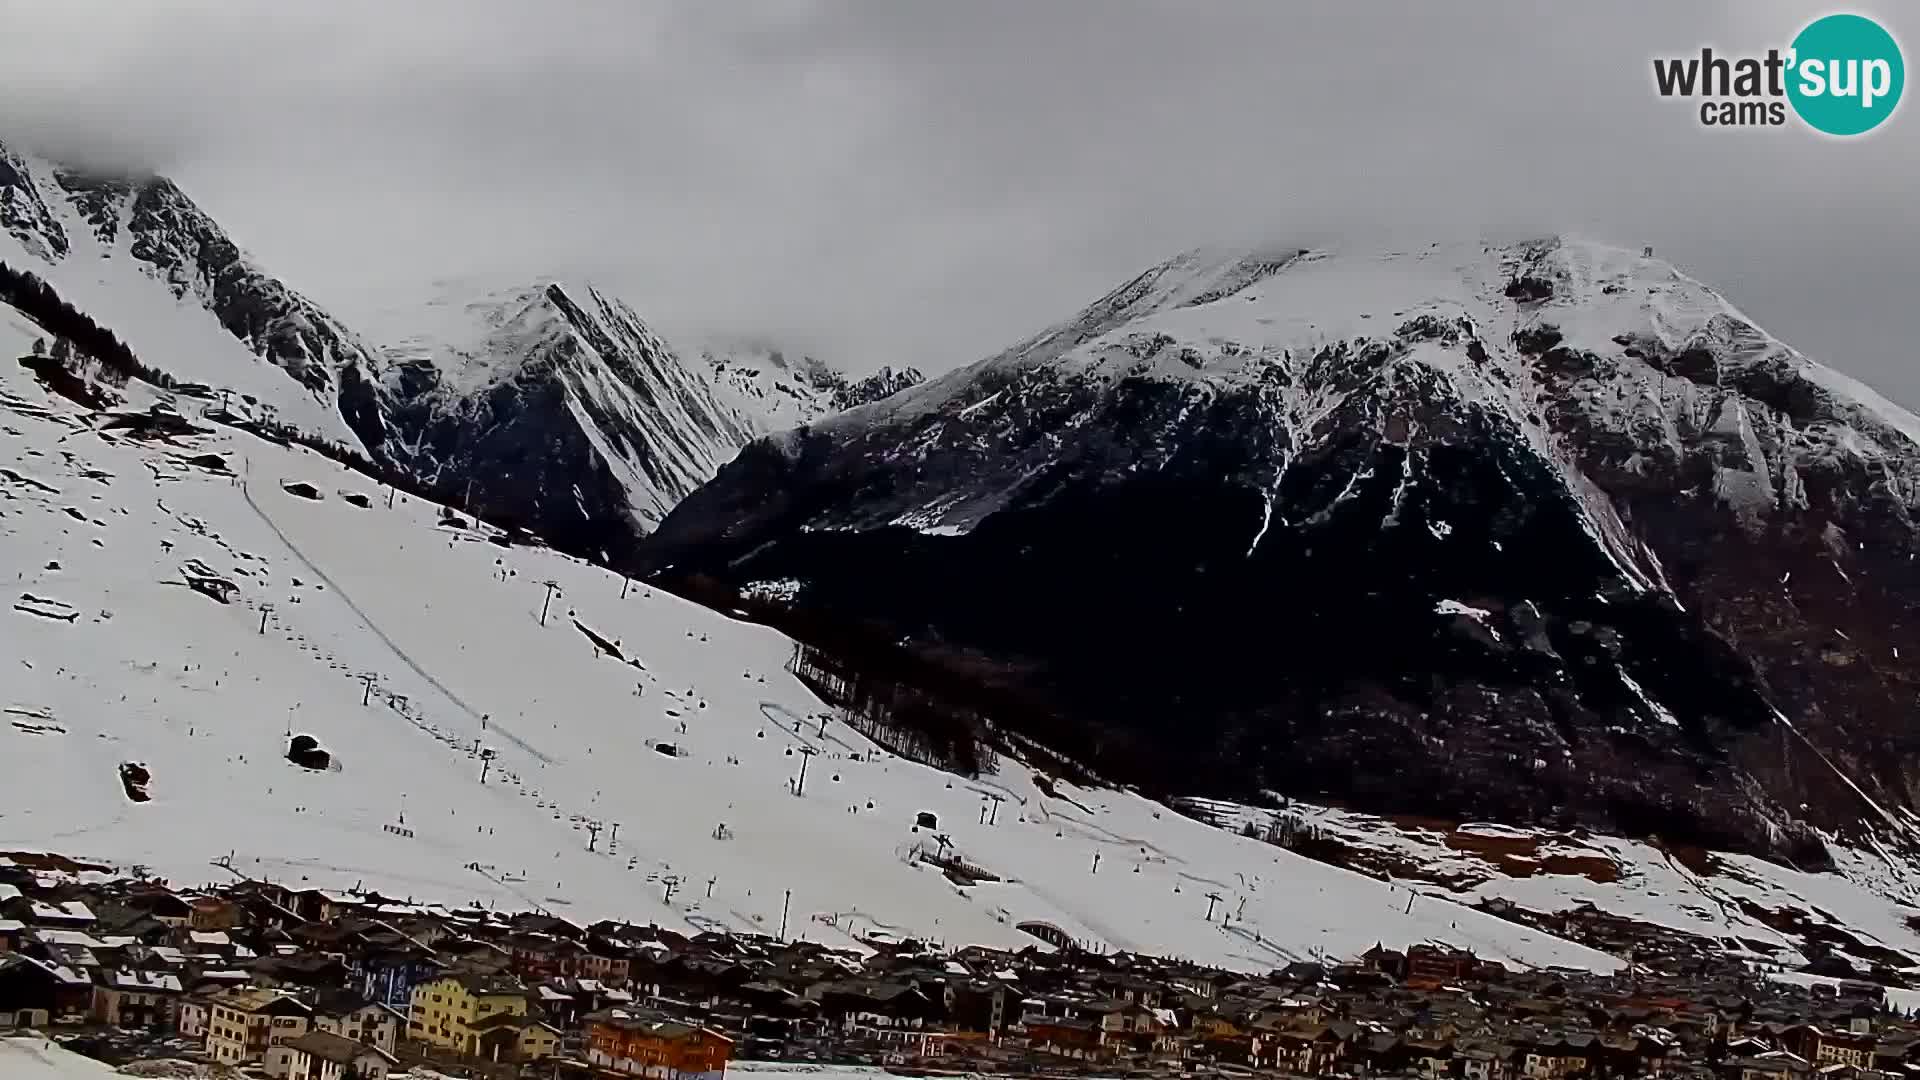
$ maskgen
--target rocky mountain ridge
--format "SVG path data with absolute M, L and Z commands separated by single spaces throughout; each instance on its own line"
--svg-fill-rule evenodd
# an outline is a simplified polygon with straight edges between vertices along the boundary
M 791 354 L 776 343 L 753 339 L 729 339 L 706 342 L 698 350 L 707 367 L 708 380 L 719 397 L 752 423 L 758 435 L 770 434 L 817 421 L 827 416 L 874 402 L 926 380 L 917 368 L 894 369 L 887 365 L 864 377 L 853 377 L 808 354 Z
M 446 337 L 413 337 L 380 352 L 377 381 L 346 402 L 361 431 L 380 430 L 385 453 L 458 495 L 457 503 L 491 518 L 526 525 L 560 546 L 601 556 L 657 523 L 679 496 L 702 482 L 753 433 L 739 414 L 720 404 L 704 381 L 626 305 L 591 285 L 544 282 L 460 304 L 462 326 Z
M 789 370 L 777 350 L 720 365 L 684 358 L 623 302 L 593 283 L 544 279 L 485 289 L 454 286 L 381 322 L 379 334 L 362 336 L 265 271 L 171 181 L 161 177 L 103 177 L 84 174 L 0 145 L 0 262 L 45 281 L 60 298 L 127 343 L 147 367 L 284 432 L 336 447 L 413 480 L 446 501 L 530 530 L 575 553 L 605 559 L 659 522 L 670 507 L 754 436 L 863 402 L 919 377 L 885 372 L 857 381 L 812 358 Z
M 45 280 L 66 302 L 115 332 L 154 366 L 185 383 L 233 390 L 262 411 L 325 440 L 356 442 L 335 404 L 343 370 L 367 367 L 371 356 L 365 344 L 336 319 L 262 269 L 171 181 L 161 177 L 96 176 L 38 159 L 0 143 L 0 262 Z

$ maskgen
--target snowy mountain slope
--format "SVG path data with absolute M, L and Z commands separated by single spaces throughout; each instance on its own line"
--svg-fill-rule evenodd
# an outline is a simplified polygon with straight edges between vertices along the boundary
M 1880 963 L 1900 970 L 1920 966 L 1920 933 L 1912 920 L 1920 911 L 1920 878 L 1911 865 L 1880 852 L 1856 850 L 1833 838 L 1836 870 L 1812 874 L 1740 854 L 1679 849 L 1577 831 L 1536 830 L 1494 824 L 1396 820 L 1295 801 L 1276 811 L 1205 799 L 1185 803 L 1185 810 L 1227 829 L 1260 833 L 1279 822 L 1282 843 L 1336 865 L 1349 866 L 1432 896 L 1461 900 L 1488 909 L 1552 917 L 1592 910 L 1689 935 L 1704 947 L 1776 969 L 1801 967 L 1813 958 L 1845 960 L 1863 974 Z
M 707 377 L 717 397 L 747 420 L 755 435 L 765 435 L 812 423 L 824 417 L 877 401 L 922 382 L 925 377 L 915 368 L 896 371 L 887 366 L 870 375 L 855 379 L 809 355 L 794 357 L 776 345 L 756 340 L 707 341 L 697 350 L 707 366 Z
M 364 363 L 367 353 L 357 338 L 318 307 L 262 270 L 170 181 L 163 178 L 93 177 L 21 153 L 0 141 L 0 262 L 50 282 L 61 298 L 119 336 L 147 364 L 182 381 L 231 390 L 253 399 L 262 414 L 334 442 L 358 443 L 336 408 L 337 373 L 342 366 Z
M 1387 812 L 1569 824 L 1825 864 L 1815 828 L 1913 835 L 1903 810 L 1920 790 L 1920 736 L 1903 721 L 1915 688 L 1899 653 L 1920 649 L 1920 571 L 1912 561 L 1920 472 L 1915 419 L 1772 339 L 1712 290 L 1658 260 L 1572 240 L 1501 247 L 1193 254 L 1144 273 L 1068 321 L 977 365 L 797 432 L 757 442 L 671 514 L 634 560 L 637 569 L 740 586 L 786 581 L 783 620 L 867 638 L 876 651 L 900 641 L 1069 751 L 1158 790 L 1274 788 Z
M 840 944 L 873 930 L 1014 945 L 1031 942 L 1016 924 L 1039 919 L 1099 947 L 1153 949 L 1254 970 L 1319 949 L 1345 956 L 1382 941 L 1450 940 L 1514 962 L 1614 968 L 1616 960 L 1452 904 L 1426 903 L 1405 914 L 1400 890 L 1206 827 L 1131 794 L 1062 788 L 1055 799 L 1012 761 L 991 781 L 965 781 L 886 755 L 837 722 L 819 724 L 820 703 L 784 670 L 791 641 L 546 550 L 509 547 L 404 495 L 390 509 L 365 480 L 320 457 L 222 428 L 162 439 L 49 395 L 11 363 L 0 368 L 0 557 L 17 572 L 1 612 L 0 847 L 53 849 L 194 881 L 226 874 L 207 863 L 228 854 L 235 872 L 334 888 L 362 884 L 428 901 L 543 907 L 577 919 L 617 916 L 672 925 L 777 931 L 790 889 L 790 932 Z M 914 819 L 932 811 L 957 851 L 1006 880 L 962 887 L 911 858 L 934 839 Z M 331 757 L 331 768 L 314 772 L 287 760 L 291 735 L 311 735 Z M 0 308 L 0 354 L 24 350 L 33 328 Z M 130 762 L 147 771 L 149 802 L 130 799 L 119 773 Z M 985 790 L 1009 796 L 994 826 L 979 824 Z M 1233 922 L 1207 922 L 1206 892 L 1226 895 Z M 817 748 L 801 796 L 789 794 L 805 746 Z
M 414 313 L 400 315 L 381 355 L 377 383 L 363 395 L 350 388 L 347 413 L 407 470 L 490 518 L 522 522 L 569 550 L 604 552 L 653 527 L 678 498 L 710 477 L 753 433 L 744 421 L 717 401 L 705 382 L 624 304 L 591 285 L 542 281 L 471 297 L 442 296 Z
M 1321 251 L 1189 252 L 1136 278 L 1071 320 L 970 369 L 834 422 L 839 430 L 863 432 L 947 412 L 1010 412 L 995 396 L 1009 382 L 1020 392 L 1063 382 L 1098 383 L 1109 395 L 1130 378 L 1189 386 L 1200 395 L 1225 395 L 1265 385 L 1287 428 L 1308 438 L 1329 433 L 1348 407 L 1386 412 L 1403 376 L 1439 379 L 1434 391 L 1525 418 L 1519 432 L 1542 457 L 1560 460 L 1571 452 L 1526 415 L 1545 402 L 1626 429 L 1642 403 L 1737 422 L 1731 399 L 1724 418 L 1712 400 L 1674 400 L 1720 378 L 1728 387 L 1778 399 L 1787 417 L 1805 425 L 1838 423 L 1867 437 L 1857 448 L 1804 432 L 1811 451 L 1852 449 L 1903 467 L 1920 448 L 1920 420 L 1851 379 L 1811 362 L 1761 331 L 1717 294 L 1663 262 L 1588 242 L 1557 241 L 1510 249 L 1443 248 L 1369 256 Z M 1537 356 L 1554 348 L 1640 360 L 1623 373 L 1616 363 L 1573 380 Z M 1591 498 L 1587 507 L 1602 544 L 1625 563 L 1637 556 L 1604 499 Z M 1656 432 L 1661 445 L 1675 454 L 1700 434 L 1668 419 Z M 1522 279 L 1553 291 L 1534 303 L 1516 303 L 1507 287 Z M 934 523 L 949 531 L 971 527 L 973 518 L 951 506 Z M 1466 354 L 1475 340 L 1514 350 L 1476 360 Z M 1903 473 L 1896 488 L 1909 501 L 1920 498 Z M 1362 350 L 1375 344 L 1373 355 L 1347 360 L 1339 347 Z M 919 500 L 918 510 L 946 502 L 946 491 Z M 1731 500 L 1742 485 L 1725 479 L 1721 494 Z M 1805 406 L 1787 406 L 1793 393 L 1809 398 Z
M 885 372 L 862 382 L 810 361 L 802 375 L 752 356 L 726 370 L 683 360 L 626 305 L 595 285 L 572 281 L 446 282 L 422 301 L 373 314 L 368 339 L 386 346 L 376 351 L 332 316 L 261 269 L 170 180 L 86 175 L 0 145 L 0 263 L 49 282 L 62 300 L 128 345 L 143 364 L 184 383 L 239 394 L 249 414 L 357 451 L 491 517 L 528 527 L 571 551 L 599 554 L 628 545 L 754 436 L 873 399 L 912 380 Z
M 793 361 L 777 346 L 750 341 L 705 343 L 698 351 L 716 395 L 737 413 L 748 420 L 756 437 L 806 424 L 834 410 L 832 390 L 822 377 L 833 373 L 824 364 L 804 355 Z
M 532 283 L 471 279 L 441 282 L 427 301 L 397 306 L 372 318 L 374 338 L 384 343 L 369 379 L 346 381 L 342 408 L 368 444 L 448 498 L 493 520 L 523 524 L 566 550 L 609 559 L 655 526 L 681 497 L 705 482 L 751 438 L 878 398 L 920 377 L 886 371 L 855 381 L 810 358 L 790 367 L 780 351 L 762 346 L 706 349 L 697 361 L 675 350 L 622 302 L 591 282 L 544 278 Z

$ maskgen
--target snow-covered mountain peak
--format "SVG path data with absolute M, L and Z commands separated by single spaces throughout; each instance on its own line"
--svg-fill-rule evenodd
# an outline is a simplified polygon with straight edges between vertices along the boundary
M 805 424 L 833 410 L 828 377 L 833 373 L 824 363 L 808 355 L 791 353 L 778 343 L 756 338 L 709 339 L 698 346 L 698 353 L 717 395 L 751 424 L 757 434 L 766 434 Z
M 477 292 L 462 292 L 465 282 L 437 283 L 436 294 L 424 303 L 391 313 L 390 333 L 379 352 L 392 365 L 432 364 L 445 393 L 463 397 L 528 373 L 529 366 L 553 359 L 553 346 L 569 336 L 587 334 L 604 338 L 615 333 L 628 337 L 633 348 L 670 353 L 670 348 L 624 303 L 588 280 L 544 276 L 510 285 L 493 285 Z
M 528 525 L 573 551 L 611 552 L 657 523 L 683 494 L 702 483 L 755 432 L 737 413 L 718 400 L 703 377 L 624 302 L 591 281 L 543 278 L 467 291 L 463 282 L 448 283 L 429 301 L 379 319 L 383 332 L 373 399 L 361 412 L 379 417 L 389 455 L 432 482 L 457 484 L 473 509 Z
M 1274 254 L 1188 253 L 1138 276 L 1059 325 L 966 369 L 747 450 L 642 544 L 642 567 L 746 584 L 776 581 L 794 617 L 869 626 L 998 695 L 1023 692 L 1036 715 L 1071 712 L 1090 730 L 1137 739 L 1137 775 L 1149 781 L 1193 745 L 1267 747 L 1263 757 L 1193 750 L 1187 767 L 1242 781 L 1358 770 L 1353 796 L 1406 812 L 1406 798 L 1376 783 L 1353 748 L 1410 730 L 1432 739 L 1435 783 L 1468 799 L 1424 810 L 1542 815 L 1573 800 L 1605 828 L 1657 819 L 1800 860 L 1809 825 L 1843 831 L 1880 821 L 1920 768 L 1903 732 L 1910 692 L 1892 672 L 1920 650 L 1912 616 L 1920 583 L 1908 554 L 1920 540 L 1920 420 L 1767 334 L 1719 293 L 1650 254 L 1559 236 L 1520 244 L 1441 244 L 1385 251 L 1338 247 Z M 1648 783 L 1648 762 L 1718 771 L 1690 826 L 1668 820 L 1671 792 Z M 1451 621 L 1467 609 L 1513 615 L 1462 656 Z M 1779 715 L 1823 732 L 1809 772 L 1806 744 L 1773 745 Z M 1494 765 L 1462 788 L 1456 754 L 1536 765 L 1514 776 Z M 1138 653 L 1152 662 L 1113 693 L 1114 657 Z M 1168 735 L 1164 717 L 1210 723 L 1205 736 Z M 1017 621 L 992 606 L 1004 594 L 1022 597 Z M 1547 730 L 1558 757 L 1534 754 Z M 1264 633 L 1235 636 L 1251 614 Z
M 173 182 L 160 176 L 110 176 L 65 167 L 0 143 L 0 263 L 45 282 L 63 302 L 130 346 L 144 365 L 180 383 L 230 389 L 249 398 L 260 411 L 285 424 L 333 442 L 358 443 L 334 402 L 342 370 L 366 363 L 369 355 L 361 340 L 316 305 L 267 273 Z
M 1399 371 L 1428 369 L 1427 390 L 1464 400 L 1495 402 L 1522 417 L 1532 409 L 1530 384 L 1547 379 L 1553 396 L 1588 404 L 1609 396 L 1618 379 L 1691 379 L 1703 389 L 1736 385 L 1759 395 L 1798 424 L 1841 423 L 1867 434 L 1869 443 L 1907 453 L 1920 439 L 1920 420 L 1854 380 L 1814 363 L 1762 330 L 1721 295 L 1659 258 L 1583 239 L 1555 237 L 1513 245 L 1443 244 L 1396 250 L 1192 251 L 1142 273 L 1071 318 L 997 355 L 873 407 L 852 412 L 829 425 L 844 431 L 911 422 L 945 408 L 968 409 L 1022 388 L 1072 379 L 1114 391 L 1134 379 L 1189 384 L 1202 394 L 1258 387 L 1296 421 L 1325 414 L 1336 402 L 1391 393 Z M 1545 379 L 1555 357 L 1620 358 L 1626 364 L 1605 364 L 1607 388 L 1574 378 Z
M 1296 264 L 1300 259 L 1316 255 L 1309 249 L 1273 245 L 1249 247 L 1208 246 L 1187 250 L 1140 274 L 1096 302 L 1094 307 L 1124 317 L 1136 317 L 1157 311 L 1205 304 L 1237 293 Z
M 914 367 L 895 369 L 889 366 L 864 376 L 853 376 L 811 355 L 794 351 L 763 337 L 708 338 L 696 347 L 715 393 L 743 417 L 758 435 L 789 429 L 881 399 L 922 382 L 925 377 Z
M 1765 332 L 1714 290 L 1658 258 L 1583 239 L 1556 237 L 1509 245 L 1437 244 L 1409 250 L 1191 251 L 1138 276 L 1068 320 L 994 357 L 820 425 L 831 438 L 899 459 L 922 461 L 946 448 L 980 460 L 957 487 L 946 469 L 919 470 L 879 518 L 943 533 L 967 532 L 1032 491 L 1037 458 L 1081 439 L 1097 442 L 1108 468 L 1164 468 L 1194 442 L 1176 435 L 1213 413 L 1251 455 L 1234 479 L 1271 496 L 1294 462 L 1358 431 L 1406 447 L 1456 443 L 1485 425 L 1563 478 L 1566 495 L 1581 507 L 1597 546 L 1640 588 L 1661 579 L 1596 483 L 1696 461 L 1714 495 L 1754 531 L 1776 504 L 1805 505 L 1807 471 L 1788 462 L 1887 468 L 1894 501 L 1920 509 L 1920 419 L 1844 375 L 1811 361 Z M 1133 416 L 1162 411 L 1160 436 Z M 1112 445 L 1116 416 L 1128 417 L 1122 445 Z M 1002 458 L 992 448 L 1010 444 L 1022 451 Z M 1048 431 L 1039 445 L 1022 433 Z

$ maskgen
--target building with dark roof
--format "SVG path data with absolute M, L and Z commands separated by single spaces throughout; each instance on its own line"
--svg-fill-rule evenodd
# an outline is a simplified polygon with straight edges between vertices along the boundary
M 340 1080 L 350 1076 L 360 1080 L 386 1080 L 391 1068 L 397 1065 L 397 1059 L 390 1053 L 358 1041 L 328 1032 L 312 1031 L 290 1041 L 285 1045 L 290 1055 L 290 1065 L 286 1080 Z

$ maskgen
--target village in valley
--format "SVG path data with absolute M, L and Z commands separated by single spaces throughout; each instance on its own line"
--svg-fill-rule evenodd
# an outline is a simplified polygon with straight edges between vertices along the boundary
M 1027 948 L 950 948 L 874 933 L 860 949 L 772 936 L 683 931 L 606 920 L 585 927 L 545 912 L 452 908 L 366 891 L 339 892 L 246 879 L 190 890 L 53 855 L 0 857 L 0 1039 L 50 1039 L 139 1075 L 268 1077 L 274 1080 L 379 1080 L 402 1075 L 501 1078 L 716 1080 L 730 1068 L 870 1066 L 914 1076 L 953 1072 L 1028 1075 L 1283 1075 L 1558 1080 L 1574 1077 L 1716 1077 L 1722 1080 L 1839 1080 L 1912 1074 L 1920 1068 L 1920 1026 L 1875 983 L 1838 979 L 1797 986 L 1763 979 L 1731 959 L 1666 951 L 1613 976 L 1558 969 L 1518 970 L 1445 945 L 1377 946 L 1358 956 L 1297 962 L 1263 973 L 1234 972 L 1166 957 L 1079 948 L 1037 937 Z

